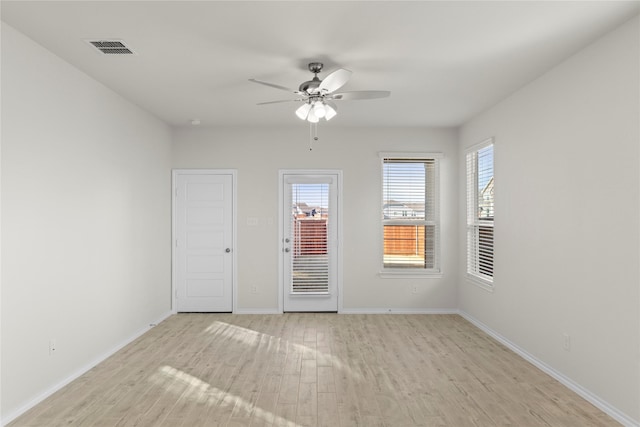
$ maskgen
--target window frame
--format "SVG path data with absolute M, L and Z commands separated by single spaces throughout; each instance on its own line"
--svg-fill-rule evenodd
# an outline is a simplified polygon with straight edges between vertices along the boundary
M 380 267 L 379 276 L 383 278 L 437 278 L 442 277 L 440 262 L 440 251 L 441 243 L 440 232 L 441 228 L 440 213 L 440 160 L 445 156 L 441 153 L 393 152 L 379 152 L 380 167 L 380 199 L 379 210 L 380 225 L 379 229 L 380 249 Z M 433 188 L 433 195 L 426 197 L 435 201 L 435 205 L 433 211 L 433 219 L 418 220 L 421 225 L 433 225 L 435 228 L 434 233 L 433 268 L 396 268 L 384 266 L 384 229 L 385 225 L 395 224 L 400 225 L 404 224 L 402 219 L 397 218 L 385 220 L 383 215 L 384 203 L 384 186 L 385 182 L 384 169 L 385 161 L 391 160 L 420 162 L 433 161 L 435 176 Z M 404 220 L 405 221 L 414 221 L 410 223 L 416 226 L 416 220 Z
M 493 291 L 494 287 L 495 265 L 495 207 L 490 221 L 478 216 L 479 207 L 478 176 L 478 153 L 491 145 L 493 149 L 492 157 L 492 164 L 493 180 L 495 176 L 495 147 L 494 138 L 489 138 L 469 148 L 465 152 L 466 192 L 466 277 L 472 283 L 488 291 Z M 491 275 L 481 272 L 480 253 L 480 228 L 491 228 Z M 492 195 L 493 208 L 495 206 L 495 193 Z M 473 166 L 473 171 L 470 171 L 470 166 Z

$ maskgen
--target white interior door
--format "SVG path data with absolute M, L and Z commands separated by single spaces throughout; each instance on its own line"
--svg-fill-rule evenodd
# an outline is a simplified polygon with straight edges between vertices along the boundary
M 333 173 L 282 173 L 281 178 L 283 201 L 281 218 L 283 234 L 282 243 L 283 308 L 284 312 L 313 311 L 334 312 L 338 310 L 338 207 L 339 174 Z
M 234 257 L 233 253 L 234 191 L 234 174 L 211 171 L 194 172 L 186 171 L 175 171 L 174 176 L 175 193 L 174 198 L 174 213 L 175 217 L 174 234 L 175 242 L 174 270 L 175 306 L 177 312 L 231 312 L 233 308 L 233 285 Z

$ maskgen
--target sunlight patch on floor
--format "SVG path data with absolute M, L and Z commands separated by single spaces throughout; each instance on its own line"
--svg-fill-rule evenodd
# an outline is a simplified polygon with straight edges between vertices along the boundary
M 201 403 L 206 403 L 211 406 L 231 407 L 256 419 L 271 424 L 292 427 L 302 427 L 291 421 L 258 407 L 241 397 L 217 388 L 202 380 L 181 370 L 166 365 L 159 368 L 158 373 L 151 378 L 152 381 L 163 387 L 166 391 L 181 395 L 187 399 Z
M 214 321 L 205 331 L 213 335 L 217 335 L 223 338 L 230 339 L 245 345 L 253 347 L 258 347 L 264 338 L 268 341 L 269 351 L 275 346 L 277 351 L 283 344 L 287 348 L 295 352 L 311 352 L 316 360 L 321 360 L 340 370 L 345 372 L 352 378 L 356 380 L 363 380 L 362 375 L 353 371 L 338 358 L 328 353 L 323 352 L 311 347 L 296 343 L 292 343 L 279 337 L 262 333 L 249 329 L 224 322 L 218 321 Z

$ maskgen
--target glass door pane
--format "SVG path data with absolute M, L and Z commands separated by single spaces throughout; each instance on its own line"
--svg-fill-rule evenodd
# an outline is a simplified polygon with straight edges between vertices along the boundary
M 290 293 L 295 294 L 327 294 L 329 290 L 329 228 L 330 224 L 329 211 L 329 184 L 323 183 L 319 184 L 291 184 L 292 211 L 290 229 L 292 233 L 291 238 L 293 244 L 290 263 L 291 275 L 291 284 Z

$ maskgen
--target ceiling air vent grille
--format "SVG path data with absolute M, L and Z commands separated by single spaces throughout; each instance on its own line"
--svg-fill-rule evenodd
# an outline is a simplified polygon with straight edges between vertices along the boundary
M 89 40 L 87 41 L 102 53 L 111 55 L 134 54 L 134 53 L 130 48 L 125 45 L 123 41 L 119 40 Z

